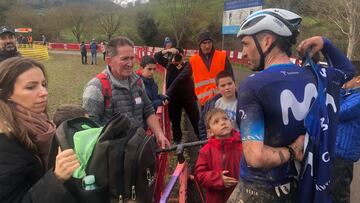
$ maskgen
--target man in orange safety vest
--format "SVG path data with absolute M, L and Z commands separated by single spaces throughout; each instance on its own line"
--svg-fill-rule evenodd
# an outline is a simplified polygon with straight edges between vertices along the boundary
M 214 46 L 214 42 L 212 34 L 207 30 L 203 30 L 198 34 L 197 41 L 199 48 L 199 52 L 190 58 L 190 63 L 192 68 L 192 72 L 195 86 L 195 92 L 201 106 L 203 106 L 210 99 L 217 94 L 215 79 L 216 75 L 221 71 L 225 71 L 229 72 L 233 76 L 234 76 L 231 64 L 228 59 L 225 52 L 219 50 L 215 50 Z

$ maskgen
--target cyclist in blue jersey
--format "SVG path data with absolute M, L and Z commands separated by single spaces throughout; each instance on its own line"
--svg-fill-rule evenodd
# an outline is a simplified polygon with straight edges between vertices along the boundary
M 310 106 L 318 94 L 316 77 L 310 67 L 303 68 L 290 62 L 291 48 L 296 43 L 296 39 L 299 33 L 299 27 L 302 18 L 293 12 L 281 9 L 266 9 L 255 12 L 247 17 L 241 26 L 238 36 L 241 40 L 243 57 L 247 59 L 252 70 L 257 72 L 247 78 L 240 86 L 238 90 L 238 105 L 240 120 L 240 130 L 243 142 L 243 156 L 240 167 L 240 180 L 228 202 L 272 202 L 296 202 L 297 180 L 298 173 L 295 166 L 295 161 L 301 161 L 303 157 L 305 127 L 304 126 L 304 119 L 309 111 Z M 328 39 L 321 37 L 313 37 L 301 42 L 298 48 L 299 53 L 303 53 L 311 47 L 311 55 L 320 51 L 331 59 L 332 67 L 321 69 L 329 81 L 327 87 L 327 106 L 329 110 L 329 122 L 328 126 L 330 143 L 335 143 L 335 139 L 339 101 L 339 88 L 352 77 L 353 72 L 351 64 L 341 51 L 334 47 Z

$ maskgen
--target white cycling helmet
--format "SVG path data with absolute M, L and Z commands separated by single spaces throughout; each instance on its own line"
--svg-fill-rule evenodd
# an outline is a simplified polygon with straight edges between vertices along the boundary
M 291 54 L 291 46 L 296 44 L 296 38 L 299 33 L 299 26 L 301 22 L 302 18 L 298 15 L 294 13 L 287 10 L 281 9 L 271 8 L 257 11 L 248 16 L 243 22 L 237 35 L 240 38 L 244 36 L 252 36 L 260 56 L 260 61 L 258 66 L 252 69 L 256 71 L 260 71 L 264 69 L 266 55 L 267 56 L 275 46 L 276 42 L 284 45 L 285 52 L 290 56 Z M 273 33 L 279 37 L 271 45 L 266 51 L 263 51 L 256 36 L 257 33 L 268 31 Z
M 241 37 L 247 35 L 254 35 L 260 32 L 265 31 L 270 31 L 277 35 L 284 37 L 288 37 L 297 36 L 299 32 L 299 26 L 301 22 L 302 18 L 298 15 L 292 12 L 287 10 L 274 8 L 269 8 L 271 9 L 266 9 L 254 12 L 246 18 L 242 24 L 238 33 L 236 37 Z

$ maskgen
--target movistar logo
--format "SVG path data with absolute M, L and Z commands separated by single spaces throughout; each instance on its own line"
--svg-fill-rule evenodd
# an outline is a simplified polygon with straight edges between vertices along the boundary
M 308 83 L 305 87 L 303 101 L 298 101 L 292 91 L 288 89 L 283 90 L 280 95 L 280 101 L 282 112 L 282 117 L 284 125 L 288 125 L 289 123 L 289 113 L 291 109 L 291 111 L 294 117 L 297 121 L 300 121 L 304 119 L 307 114 L 309 110 L 311 105 L 311 101 L 316 98 L 318 94 L 316 86 L 312 83 Z M 326 101 L 326 105 L 331 105 L 335 113 L 337 110 L 334 98 L 329 94 L 327 94 Z

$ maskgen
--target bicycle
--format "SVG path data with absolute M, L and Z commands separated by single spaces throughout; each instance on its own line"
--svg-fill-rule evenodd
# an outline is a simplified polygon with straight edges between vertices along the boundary
M 186 143 L 182 143 L 177 145 L 174 145 L 168 148 L 156 150 L 156 153 L 161 153 L 173 151 L 177 151 L 176 152 L 178 163 L 175 170 L 172 175 L 167 185 L 164 190 L 160 199 L 160 203 L 166 203 L 168 200 L 172 191 L 173 190 L 178 179 L 179 179 L 180 188 L 179 189 L 179 203 L 185 203 L 187 199 L 187 191 L 188 179 L 193 180 L 195 183 L 196 188 L 199 195 L 202 203 L 205 203 L 205 199 L 201 191 L 201 189 L 199 185 L 192 175 L 189 174 L 187 161 L 186 161 L 183 153 L 185 148 L 198 146 L 206 144 L 208 141 L 206 140 L 204 141 L 199 141 Z

